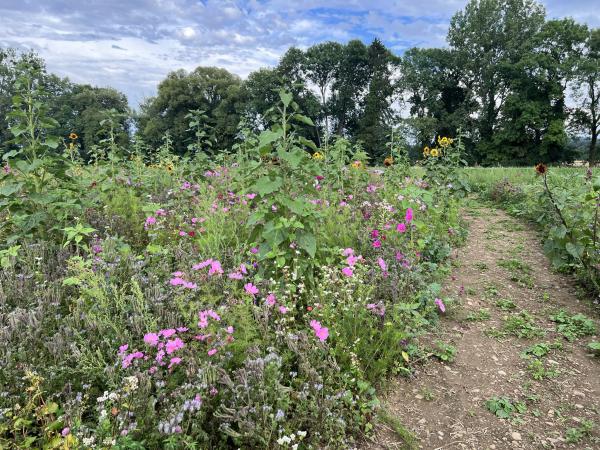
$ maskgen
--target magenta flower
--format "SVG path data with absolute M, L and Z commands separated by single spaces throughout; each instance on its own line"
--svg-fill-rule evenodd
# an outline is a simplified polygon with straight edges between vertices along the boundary
M 442 300 L 440 298 L 436 298 L 435 301 L 435 303 L 441 312 L 444 313 L 446 309 L 444 304 Z
M 347 248 L 343 250 L 343 255 L 346 256 L 350 256 L 354 254 L 354 250 L 351 248 Z
M 241 273 L 237 272 L 233 272 L 233 273 L 228 274 L 228 278 L 237 280 L 241 280 L 243 279 L 243 275 Z
M 170 280 L 170 284 L 173 286 L 185 285 L 186 281 L 180 277 L 175 277 Z
M 166 350 L 167 354 L 171 354 L 176 351 L 184 347 L 184 342 L 179 338 L 175 338 L 175 339 L 167 341 L 166 346 Z
M 353 275 L 353 271 L 351 267 L 345 267 L 342 269 L 342 273 L 347 277 L 352 277 Z
M 275 305 L 276 303 L 276 296 L 272 293 L 270 293 L 266 298 L 265 300 L 266 304 L 270 307 Z
M 183 360 L 179 357 L 174 357 L 170 359 L 170 364 L 169 362 L 168 369 L 169 369 L 175 365 L 178 365 Z
M 232 334 L 234 331 L 234 327 L 232 326 L 228 326 L 225 330 L 228 334 Z
M 217 349 L 213 348 L 207 351 L 208 355 L 208 356 L 212 356 L 217 353 Z
M 179 232 L 179 236 L 183 236 L 182 237 L 187 235 L 188 234 L 184 231 L 180 230 Z
M 406 231 L 406 225 L 403 223 L 398 223 L 396 229 L 399 233 L 405 233 Z
M 211 266 L 208 274 L 211 276 L 215 274 L 223 274 L 223 270 L 221 266 L 220 262 L 215 260 L 216 261 L 211 261 Z
M 69 427 L 65 427 L 61 432 L 61 436 L 64 437 L 68 436 L 70 433 L 70 429 Z
M 310 325 L 313 329 L 317 338 L 322 342 L 326 340 L 328 338 L 329 334 L 328 328 L 324 327 L 322 327 L 321 323 L 315 320 L 311 320 Z
M 259 291 L 257 287 L 251 283 L 246 283 L 248 284 L 244 285 L 244 288 L 246 292 L 254 297 L 255 295 L 259 293 Z
M 160 335 L 167 339 L 173 335 L 176 334 L 176 330 L 174 329 L 164 329 L 159 331 L 159 335 Z
M 124 344 L 119 347 L 119 354 L 121 354 L 127 351 L 129 346 L 127 345 L 129 344 Z
M 353 255 L 349 255 L 351 256 L 348 256 L 346 261 L 349 266 L 353 266 L 362 258 Z
M 175 330 L 177 330 L 177 332 L 185 332 L 189 330 L 189 328 L 187 327 L 179 327 Z
M 158 334 L 154 333 L 149 333 L 145 334 L 143 339 L 146 344 L 154 347 L 158 344 L 159 340 L 159 338 Z
M 150 216 L 148 217 L 147 217 L 145 222 L 144 227 L 146 230 L 152 225 L 156 224 L 156 219 L 154 216 Z
M 246 197 L 251 200 L 255 198 L 257 194 L 255 193 L 248 193 L 250 194 L 246 194 Z
M 284 307 L 286 306 L 283 306 L 283 305 L 279 307 L 279 312 L 282 314 L 286 314 L 288 312 L 288 308 Z
M 192 282 L 187 281 L 186 280 L 182 286 L 188 289 L 195 289 L 197 288 L 197 284 Z
M 253 254 L 257 254 L 259 250 L 258 249 L 257 247 L 254 247 L 250 249 L 250 252 Z
M 406 211 L 405 221 L 407 222 L 411 222 L 413 219 L 413 212 L 412 208 L 408 208 Z
M 374 238 L 378 238 L 379 236 L 379 231 L 377 229 L 373 229 L 371 232 L 371 237 Z
M 376 248 L 380 248 L 381 246 L 381 241 L 379 240 L 375 240 L 372 244 L 373 247 Z
M 385 272 L 387 271 L 387 265 L 385 261 L 381 258 L 377 258 L 379 259 L 377 261 L 382 271 Z

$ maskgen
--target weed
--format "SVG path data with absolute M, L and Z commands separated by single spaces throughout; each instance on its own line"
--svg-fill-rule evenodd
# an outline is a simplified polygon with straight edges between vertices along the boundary
M 508 419 L 515 413 L 522 414 L 526 412 L 527 408 L 524 403 L 519 401 L 515 402 L 506 397 L 494 397 L 486 401 L 485 405 L 487 409 L 498 417 L 504 419 Z
M 533 288 L 534 284 L 533 281 L 533 277 L 531 276 L 532 270 L 530 266 L 519 259 L 513 258 L 514 259 L 501 260 L 497 262 L 498 266 L 505 268 L 510 274 L 510 280 L 518 283 L 518 284 L 528 288 Z
M 489 320 L 491 317 L 489 310 L 490 309 L 482 308 L 475 312 L 470 313 L 466 318 L 467 321 L 482 321 Z
M 531 375 L 534 380 L 540 381 L 546 378 L 556 378 L 560 373 L 558 370 L 548 369 L 540 359 L 534 358 L 530 363 L 527 368 Z
M 568 429 L 565 434 L 565 438 L 568 443 L 579 443 L 581 440 L 590 435 L 594 427 L 594 422 L 584 419 L 579 427 L 573 428 Z
M 436 341 L 436 347 L 432 350 L 432 354 L 438 358 L 442 361 L 446 362 L 450 362 L 454 361 L 457 351 L 456 347 L 452 345 L 445 343 L 441 341 Z
M 476 264 L 475 262 L 475 267 L 480 270 L 483 271 L 488 270 L 489 268 L 487 264 L 483 262 L 477 262 Z
M 525 358 L 532 356 L 540 358 L 546 356 L 550 351 L 555 349 L 560 350 L 563 348 L 562 343 L 558 342 L 552 343 L 541 343 L 535 344 L 525 349 L 520 355 Z
M 556 323 L 556 331 L 564 336 L 569 341 L 573 341 L 578 338 L 589 335 L 593 335 L 596 331 L 596 327 L 593 320 L 580 313 L 571 316 L 567 311 L 561 309 L 556 313 L 550 316 L 550 320 Z
M 496 301 L 495 305 L 504 311 L 507 311 L 512 310 L 516 308 L 516 305 L 512 300 L 508 299 L 500 299 Z

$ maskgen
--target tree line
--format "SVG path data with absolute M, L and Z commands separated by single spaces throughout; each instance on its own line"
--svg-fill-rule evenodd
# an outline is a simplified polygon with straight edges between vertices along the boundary
M 76 84 L 48 73 L 41 58 L 33 53 L 18 53 L 11 49 L 0 50 L 0 149 L 8 149 L 11 137 L 6 119 L 19 70 L 28 64 L 41 68 L 39 83 L 44 85 L 50 112 L 60 125 L 59 136 L 77 132 L 84 155 L 103 139 L 104 128 L 99 124 L 108 114 L 120 121 L 120 139 L 124 147 L 132 137 L 147 148 L 158 148 L 167 136 L 175 152 L 182 154 L 198 150 L 199 135 L 205 152 L 229 151 L 240 137 L 240 129 L 260 130 L 269 124 L 270 108 L 277 103 L 279 89 L 284 88 L 291 92 L 303 113 L 314 119 L 314 126 L 305 128 L 303 134 L 321 147 L 330 145 L 339 135 L 360 144 L 375 164 L 384 158 L 391 130 L 398 130 L 417 157 L 423 147 L 435 145 L 438 137 L 463 134 L 469 162 L 486 165 L 568 161 L 580 157 L 596 162 L 600 115 L 600 29 L 592 29 L 569 18 L 548 20 L 543 6 L 533 0 L 472 0 L 452 17 L 445 48 L 411 48 L 398 57 L 377 38 L 368 45 L 357 39 L 346 43 L 322 42 L 306 49 L 290 48 L 275 67 L 256 70 L 244 80 L 222 68 L 200 66 L 190 72 L 178 70 L 171 72 L 158 86 L 156 96 L 146 99 L 134 113 L 128 109 L 126 96 L 113 89 Z

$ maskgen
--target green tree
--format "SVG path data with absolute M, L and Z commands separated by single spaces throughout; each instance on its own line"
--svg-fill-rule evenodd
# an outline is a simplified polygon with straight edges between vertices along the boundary
M 393 115 L 391 108 L 392 97 L 394 93 L 394 87 L 391 80 L 393 71 L 399 61 L 383 44 L 380 40 L 375 39 L 368 48 L 368 92 L 363 101 L 363 111 L 359 121 L 359 127 L 356 139 L 363 143 L 366 151 L 371 159 L 381 157 L 385 152 L 385 145 L 390 129 L 389 122 Z
M 435 48 L 429 49 L 411 48 L 404 54 L 401 64 L 401 75 L 397 86 L 410 106 L 410 117 L 407 121 L 415 131 L 416 136 L 419 147 L 428 146 L 435 142 L 438 136 L 456 136 L 459 128 L 470 129 L 470 113 L 474 111 L 476 105 L 471 96 L 471 85 L 463 84 L 463 71 L 457 60 L 456 51 Z
M 575 74 L 573 82 L 574 99 L 577 103 L 573 111 L 571 123 L 577 132 L 582 132 L 588 135 L 590 139 L 588 153 L 588 160 L 591 166 L 597 162 L 597 142 L 600 131 L 600 27 L 590 31 L 586 37 L 584 52 L 575 69 Z
M 160 147 L 163 136 L 168 130 L 172 136 L 175 153 L 184 154 L 187 150 L 187 145 L 195 140 L 194 134 L 189 131 L 189 121 L 186 117 L 190 110 L 205 110 L 215 131 L 216 145 L 219 150 L 230 148 L 233 143 L 239 116 L 237 100 L 241 79 L 224 69 L 213 67 L 199 67 L 190 73 L 180 70 L 169 73 L 166 79 L 159 84 L 157 96 L 146 100 L 141 106 L 137 121 L 139 132 L 145 142 L 155 148 Z
M 462 67 L 464 77 L 463 82 L 472 88 L 474 97 L 478 103 L 476 127 L 472 131 L 480 141 L 478 158 L 485 159 L 493 148 L 491 143 L 503 107 L 510 92 L 510 84 L 506 75 L 511 73 L 510 66 L 522 60 L 523 56 L 531 52 L 534 44 L 532 39 L 540 30 L 544 22 L 545 14 L 544 8 L 533 0 L 471 0 L 462 11 L 458 12 L 452 17 L 447 39 L 452 49 L 456 51 L 458 64 Z

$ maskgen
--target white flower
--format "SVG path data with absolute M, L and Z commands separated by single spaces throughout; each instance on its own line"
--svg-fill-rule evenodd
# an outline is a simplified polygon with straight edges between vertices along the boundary
M 95 439 L 93 436 L 91 437 L 86 437 L 82 439 L 83 444 L 86 446 L 90 446 L 94 445 Z
M 307 433 L 306 431 L 297 431 L 298 435 L 300 438 L 301 439 L 305 437 L 306 437 Z

